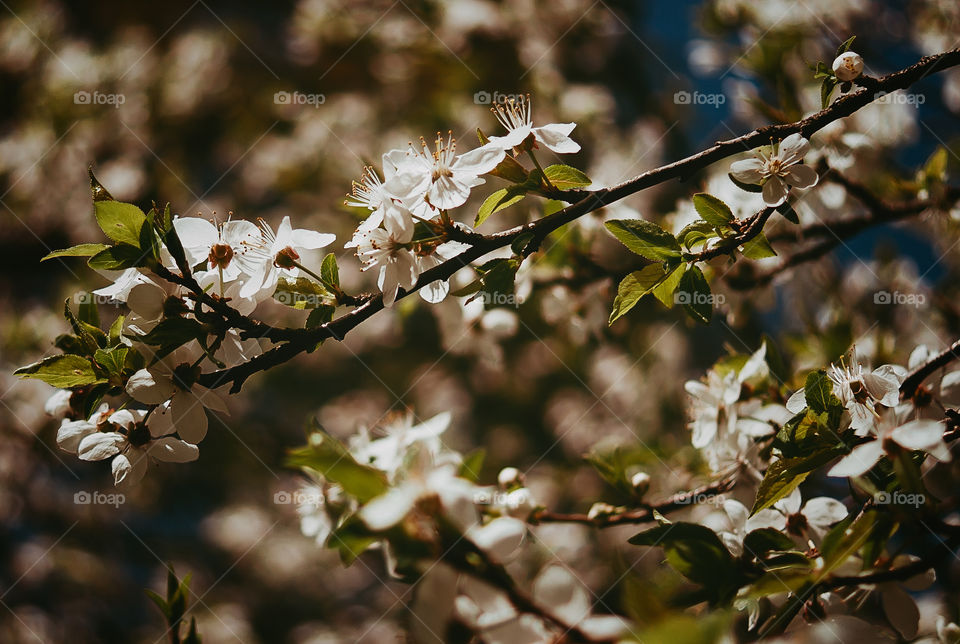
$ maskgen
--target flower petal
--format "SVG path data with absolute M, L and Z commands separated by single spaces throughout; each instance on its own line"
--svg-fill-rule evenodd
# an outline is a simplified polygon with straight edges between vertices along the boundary
M 569 137 L 570 132 L 576 127 L 576 123 L 565 123 L 563 124 L 551 124 L 532 130 L 536 140 L 544 145 L 552 151 L 559 154 L 580 152 L 581 146 Z
M 924 419 L 909 422 L 896 428 L 891 432 L 890 437 L 898 444 L 905 448 L 913 450 L 926 450 L 942 441 L 945 427 L 942 422 Z
M 815 169 L 809 166 L 800 164 L 789 166 L 785 171 L 787 183 L 794 187 L 802 189 L 812 187 L 818 183 L 819 177 Z
M 856 447 L 846 456 L 834 465 L 828 472 L 828 476 L 841 477 L 849 477 L 862 475 L 873 467 L 883 455 L 882 441 L 876 440 Z
M 757 184 L 763 179 L 763 172 L 764 162 L 757 158 L 750 158 L 731 163 L 730 172 L 735 179 L 744 183 Z
M 195 445 L 202 441 L 207 432 L 208 422 L 204 406 L 200 402 L 193 394 L 183 391 L 174 395 L 170 402 L 170 406 L 173 424 L 179 437 L 187 442 Z
M 129 378 L 126 387 L 126 392 L 136 400 L 146 404 L 159 404 L 167 400 L 175 393 L 176 389 L 169 377 L 146 369 L 140 369 Z
M 778 147 L 778 152 L 777 156 L 782 160 L 783 165 L 788 165 L 796 162 L 802 159 L 808 153 L 810 146 L 810 142 L 799 133 L 795 133 L 788 136 L 782 140 Z
M 837 500 L 829 497 L 816 497 L 808 500 L 804 506 L 802 513 L 810 524 L 818 527 L 825 528 L 846 518 L 848 513 L 844 504 Z
M 337 240 L 335 235 L 327 233 L 322 233 L 306 229 L 296 229 L 292 231 L 292 237 L 297 247 L 312 250 L 323 248 Z
M 491 171 L 505 158 L 505 152 L 501 147 L 494 145 L 488 144 L 470 151 L 458 157 L 451 166 L 452 171 L 475 175 L 480 175 Z
M 762 196 L 766 205 L 770 207 L 776 207 L 783 203 L 786 199 L 788 192 L 786 184 L 777 176 L 772 176 L 767 179 L 762 188 Z
M 126 440 L 124 436 L 115 432 L 108 432 L 104 433 L 99 432 L 86 436 L 80 443 L 78 447 L 78 455 L 81 460 L 90 461 L 97 461 L 106 459 L 119 453 L 121 448 Z
M 147 448 L 147 452 L 149 456 L 159 461 L 178 463 L 182 463 L 194 461 L 198 458 L 199 451 L 197 446 L 169 436 L 152 441 Z

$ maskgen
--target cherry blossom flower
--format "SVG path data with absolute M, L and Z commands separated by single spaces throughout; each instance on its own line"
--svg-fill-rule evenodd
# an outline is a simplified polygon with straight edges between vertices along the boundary
M 819 176 L 812 167 L 800 164 L 810 147 L 808 140 L 802 137 L 798 132 L 783 139 L 772 154 L 768 157 L 758 150 L 754 152 L 755 158 L 737 161 L 731 164 L 731 174 L 739 181 L 750 184 L 762 184 L 762 197 L 767 206 L 774 207 L 785 202 L 790 187 L 809 188 L 817 184 Z
M 493 136 L 489 138 L 490 143 L 506 151 L 516 150 L 531 134 L 536 142 L 559 154 L 578 152 L 581 148 L 579 144 L 572 140 L 569 135 L 577 125 L 573 123 L 553 124 L 534 128 L 532 121 L 532 105 L 529 95 L 518 100 L 512 99 L 496 105 L 491 109 L 508 133 L 503 136 Z
M 116 431 L 95 431 L 85 436 L 76 447 L 80 460 L 97 461 L 112 458 L 111 467 L 116 485 L 133 484 L 141 480 L 145 474 L 150 459 L 167 462 L 184 463 L 198 459 L 198 447 L 172 436 L 157 433 L 148 423 L 143 423 L 146 411 L 125 409 L 113 412 L 105 423 L 114 427 Z
M 828 472 L 828 476 L 845 477 L 859 476 L 870 470 L 886 454 L 894 453 L 900 448 L 908 450 L 924 450 L 940 462 L 950 462 L 951 455 L 943 437 L 945 426 L 943 422 L 926 419 L 915 420 L 902 424 L 898 420 L 898 415 L 891 410 L 883 416 L 876 429 L 877 438 L 853 448 L 850 453 L 837 462 Z
M 790 494 L 774 503 L 772 507 L 759 512 L 746 521 L 744 527 L 746 534 L 756 529 L 770 527 L 800 537 L 809 535 L 819 542 L 832 526 L 847 517 L 847 508 L 839 501 L 829 497 L 815 497 L 803 502 L 799 488 L 795 488 Z
M 497 146 L 488 144 L 459 156 L 456 155 L 456 142 L 450 132 L 445 143 L 438 132 L 434 151 L 430 150 L 425 140 L 421 139 L 421 145 L 419 149 L 410 144 L 406 157 L 400 164 L 396 175 L 385 182 L 384 188 L 391 196 L 400 200 L 416 215 L 429 218 L 431 209 L 445 210 L 457 207 L 466 202 L 471 189 L 486 182 L 479 176 L 494 169 L 505 156 L 504 150 Z
M 203 263 L 204 269 L 217 273 L 221 286 L 242 276 L 241 264 L 237 259 L 238 255 L 246 252 L 250 246 L 256 244 L 259 237 L 259 231 L 254 223 L 243 220 L 230 220 L 216 225 L 205 219 L 198 217 L 180 217 L 174 220 L 173 224 L 189 262 L 193 266 Z
M 245 298 L 255 297 L 259 294 L 272 294 L 282 274 L 294 276 L 299 273 L 297 266 L 301 259 L 301 254 L 311 250 L 317 250 L 327 246 L 335 240 L 335 235 L 318 232 L 306 229 L 292 229 L 289 216 L 285 216 L 276 232 L 263 219 L 259 220 L 260 234 L 254 242 L 244 244 L 244 250 L 240 253 L 239 261 L 242 268 L 250 276 L 239 292 L 239 296 Z
M 860 54 L 850 51 L 841 54 L 833 61 L 832 68 L 838 79 L 842 81 L 852 81 L 862 74 L 864 66 L 864 62 Z
M 396 299 L 397 292 L 401 288 L 408 290 L 416 284 L 419 273 L 419 266 L 411 245 L 413 234 L 413 226 L 403 226 L 403 222 L 397 217 L 386 216 L 384 220 L 384 228 L 377 228 L 367 231 L 359 231 L 355 241 L 358 257 L 363 264 L 363 271 L 379 266 L 378 286 L 383 294 L 384 306 L 391 306 Z M 390 206 L 390 209 L 398 209 L 400 206 Z
M 151 431 L 163 435 L 175 432 L 186 441 L 195 444 L 200 442 L 206 435 L 208 424 L 205 407 L 225 414 L 228 410 L 219 395 L 195 382 L 200 373 L 199 367 L 194 367 L 196 354 L 186 345 L 148 367 L 135 372 L 126 383 L 126 392 L 139 402 L 151 405 L 160 405 L 151 414 L 147 421 Z

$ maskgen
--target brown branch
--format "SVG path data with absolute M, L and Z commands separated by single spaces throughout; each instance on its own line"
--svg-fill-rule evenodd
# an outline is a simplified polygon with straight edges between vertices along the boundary
M 911 399 L 924 380 L 938 370 L 953 361 L 960 358 L 960 340 L 956 340 L 951 346 L 941 353 L 915 369 L 902 383 L 900 389 L 901 399 Z
M 863 83 L 870 85 L 841 97 L 825 109 L 797 122 L 765 126 L 739 137 L 720 142 L 694 155 L 649 171 L 616 186 L 594 192 L 568 191 L 569 199 L 578 199 L 573 205 L 536 221 L 490 235 L 474 238 L 473 246 L 458 256 L 422 273 L 412 290 L 399 290 L 398 300 L 437 280 L 447 280 L 458 270 L 490 252 L 509 245 L 524 234 L 532 236 L 521 253 L 526 256 L 536 251 L 541 243 L 550 233 L 586 214 L 647 188 L 675 179 L 686 179 L 715 162 L 795 133 L 800 133 L 807 138 L 832 122 L 850 115 L 875 100 L 880 92 L 890 92 L 908 87 L 930 74 L 960 64 L 960 48 L 923 58 L 916 64 L 878 79 L 868 79 Z M 202 375 L 198 382 L 211 388 L 232 382 L 231 392 L 237 392 L 251 374 L 274 367 L 293 356 L 311 349 L 320 341 L 327 338 L 341 339 L 355 327 L 384 308 L 382 298 L 379 294 L 347 314 L 320 326 L 312 329 L 277 328 L 265 326 L 256 332 L 244 332 L 244 337 L 265 337 L 277 342 L 288 342 L 283 348 L 271 350 L 242 365 Z
M 591 518 L 586 514 L 574 513 L 566 514 L 543 510 L 532 515 L 528 521 L 535 524 L 539 523 L 558 522 L 587 524 L 602 528 L 620 525 L 646 523 L 654 520 L 654 511 L 663 514 L 698 503 L 707 498 L 712 498 L 733 488 L 736 483 L 736 475 L 728 475 L 722 479 L 689 491 L 681 492 L 658 502 L 633 510 Z

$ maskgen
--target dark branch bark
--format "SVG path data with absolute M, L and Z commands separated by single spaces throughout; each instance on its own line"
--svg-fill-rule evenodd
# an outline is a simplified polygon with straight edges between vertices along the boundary
M 490 252 L 509 245 L 519 237 L 528 234 L 532 236 L 523 251 L 524 256 L 531 254 L 550 233 L 586 214 L 647 188 L 674 179 L 686 179 L 715 162 L 798 132 L 808 138 L 831 122 L 850 115 L 875 100 L 879 92 L 890 92 L 909 87 L 929 74 L 960 64 L 960 48 L 936 55 L 924 57 L 916 64 L 878 79 L 866 78 L 860 80 L 861 88 L 840 98 L 827 108 L 797 122 L 765 126 L 739 137 L 717 143 L 709 148 L 686 158 L 649 171 L 616 186 L 593 192 L 569 191 L 568 199 L 579 199 L 570 206 L 536 221 L 487 236 L 470 235 L 472 247 L 460 255 L 423 273 L 411 291 L 400 290 L 396 299 L 403 298 L 436 280 L 446 280 L 458 270 Z M 244 337 L 260 337 L 287 344 L 273 349 L 242 365 L 202 375 L 198 382 L 210 388 L 232 383 L 231 392 L 239 391 L 246 379 L 254 373 L 276 366 L 298 354 L 312 349 L 319 342 L 327 338 L 343 339 L 348 332 L 384 308 L 381 296 L 377 295 L 347 314 L 318 327 L 309 329 L 278 328 L 256 323 L 257 329 L 244 329 Z

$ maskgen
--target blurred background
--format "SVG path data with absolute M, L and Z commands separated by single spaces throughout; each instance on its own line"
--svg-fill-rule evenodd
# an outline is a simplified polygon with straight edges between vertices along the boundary
M 605 323 L 617 284 L 603 275 L 630 271 L 630 257 L 601 230 L 603 217 L 646 217 L 676 228 L 692 218 L 688 196 L 705 188 L 728 199 L 727 164 L 644 192 L 556 233 L 520 272 L 520 306 L 487 311 L 452 298 L 433 308 L 411 297 L 352 332 L 348 339 L 251 379 L 204 441 L 199 462 L 157 467 L 116 506 L 75 503 L 75 493 L 114 492 L 108 466 L 81 462 L 55 446 L 57 423 L 42 411 L 50 387 L 11 376 L 14 368 L 55 352 L 51 340 L 67 328 L 59 312 L 65 297 L 109 283 L 77 260 L 38 262 L 50 250 L 101 239 L 91 212 L 87 166 L 117 198 L 142 205 L 170 202 L 175 213 L 262 218 L 335 233 L 343 280 L 354 293 L 374 287 L 344 244 L 359 219 L 341 202 L 364 165 L 416 138 L 451 129 L 465 151 L 476 145 L 476 129 L 501 134 L 488 108 L 498 96 L 530 92 L 537 124 L 574 121 L 582 152 L 563 160 L 584 170 L 597 185 L 611 185 L 765 123 L 794 120 L 819 108 L 819 92 L 807 64 L 825 59 L 851 34 L 874 76 L 957 45 L 960 6 L 952 0 L 884 2 L 865 0 L 620 2 L 601 0 L 530 0 L 223 2 L 51 2 L 0 2 L 0 642 L 158 642 L 164 638 L 162 619 L 141 589 L 162 590 L 165 561 L 192 575 L 196 614 L 205 642 L 386 642 L 401 637 L 416 590 L 389 580 L 378 552 L 348 568 L 300 533 L 296 506 L 281 501 L 300 484 L 297 473 L 284 467 L 285 451 L 301 444 L 310 416 L 341 438 L 410 410 L 422 420 L 449 408 L 455 417 L 445 441 L 459 450 L 488 449 L 482 480 L 492 482 L 505 464 L 524 469 L 539 501 L 553 509 L 585 511 L 594 500 L 623 501 L 585 462 L 583 454 L 618 452 L 655 475 L 651 495 L 668 494 L 694 482 L 679 472 L 699 467 L 688 447 L 683 385 L 729 351 L 754 351 L 767 333 L 784 358 L 786 374 L 836 358 L 853 342 L 877 363 L 904 359 L 918 342 L 939 351 L 960 329 L 953 213 L 875 230 L 849 241 L 824 260 L 787 274 L 765 289 L 746 294 L 713 285 L 726 298 L 709 328 L 693 327 L 681 312 L 645 302 L 610 329 Z M 813 138 L 848 175 L 886 190 L 897 176 L 910 178 L 937 146 L 956 144 L 960 71 L 927 77 L 910 91 L 915 98 L 872 106 Z M 534 531 L 538 557 L 564 559 L 613 610 L 625 610 L 625 587 L 654 573 L 654 556 L 621 575 L 635 555 L 622 542 L 633 530 L 600 532 L 577 526 L 540 526 Z M 859 206 L 835 190 L 797 205 L 803 221 L 846 217 Z M 542 203 L 528 199 L 486 221 L 480 231 L 491 232 L 542 215 Z M 877 306 L 877 289 L 925 293 L 924 306 Z M 268 303 L 257 314 L 270 321 L 302 324 L 302 315 Z M 493 178 L 474 195 L 467 213 L 501 183 Z M 740 215 L 756 207 L 743 192 L 732 204 Z

